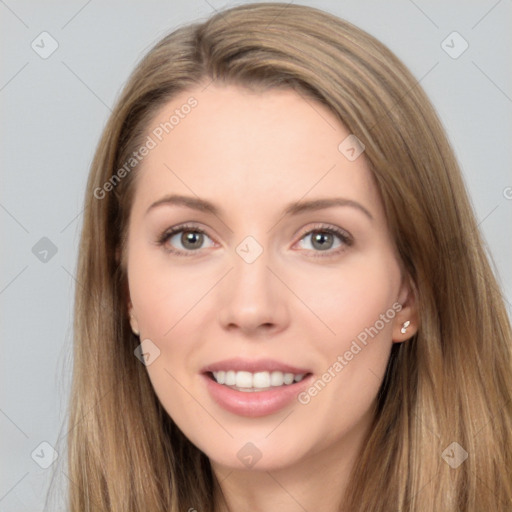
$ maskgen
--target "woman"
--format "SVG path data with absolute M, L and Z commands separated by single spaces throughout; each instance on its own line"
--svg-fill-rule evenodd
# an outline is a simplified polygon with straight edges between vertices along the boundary
M 69 449 L 71 510 L 208 510 L 457 511 L 508 510 L 512 504 L 511 329 L 496 280 L 492 274 L 454 155 L 430 103 L 418 83 L 393 54 L 371 36 L 344 21 L 316 9 L 275 3 L 245 5 L 221 12 L 204 23 L 183 27 L 166 37 L 149 52 L 131 76 L 104 131 L 90 171 L 77 280 L 88 285 L 76 289 L 74 372 Z

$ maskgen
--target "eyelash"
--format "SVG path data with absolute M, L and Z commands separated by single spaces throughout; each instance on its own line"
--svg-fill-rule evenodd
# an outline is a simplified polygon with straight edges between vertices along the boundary
M 345 250 L 353 244 L 353 239 L 349 233 L 344 230 L 329 225 L 321 224 L 316 224 L 313 228 L 308 230 L 301 234 L 299 241 L 303 239 L 308 235 L 319 232 L 332 234 L 340 239 L 342 246 L 334 250 L 319 251 L 311 250 L 314 253 L 313 257 L 331 257 L 339 254 Z M 189 231 L 195 233 L 199 233 L 211 238 L 203 229 L 191 224 L 182 224 L 163 232 L 157 240 L 157 245 L 164 246 L 172 237 L 178 233 Z M 196 255 L 201 250 L 183 251 L 172 248 L 165 247 L 166 252 L 180 256 L 188 257 Z

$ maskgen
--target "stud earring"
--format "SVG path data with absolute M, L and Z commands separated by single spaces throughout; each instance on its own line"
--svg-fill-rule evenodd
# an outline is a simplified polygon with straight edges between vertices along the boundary
M 409 326 L 411 322 L 408 320 L 405 322 L 404 322 L 401 328 L 401 333 L 404 334 L 406 333 L 407 329 Z

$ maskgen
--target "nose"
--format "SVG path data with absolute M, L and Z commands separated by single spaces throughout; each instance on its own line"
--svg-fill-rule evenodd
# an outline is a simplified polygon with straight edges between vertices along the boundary
M 253 337 L 262 335 L 276 334 L 287 328 L 289 324 L 289 292 L 277 276 L 279 272 L 271 262 L 267 252 L 263 252 L 254 262 L 249 263 L 235 253 L 233 257 L 233 268 L 221 283 L 217 292 L 217 298 L 219 307 L 218 318 L 223 329 L 230 331 L 238 330 L 245 335 Z

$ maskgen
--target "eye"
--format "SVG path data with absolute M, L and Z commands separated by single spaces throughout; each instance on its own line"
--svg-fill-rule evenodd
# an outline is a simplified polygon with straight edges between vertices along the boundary
M 337 227 L 322 225 L 316 225 L 313 230 L 310 230 L 304 234 L 299 242 L 302 242 L 302 248 L 316 252 L 316 253 L 323 252 L 328 254 L 315 254 L 315 256 L 331 256 L 340 253 L 353 243 L 352 237 L 345 231 Z
M 158 244 L 164 246 L 168 252 L 186 256 L 193 255 L 194 252 L 204 248 L 204 242 L 208 240 L 212 243 L 208 246 L 210 247 L 214 246 L 214 243 L 204 230 L 196 226 L 190 225 L 180 225 L 164 232 L 158 239 Z
M 194 254 L 207 247 L 214 247 L 215 244 L 205 231 L 197 226 L 191 225 L 179 225 L 163 232 L 157 241 L 158 245 L 163 246 L 167 252 L 182 256 L 193 256 Z M 354 242 L 349 233 L 337 227 L 320 224 L 304 233 L 299 241 L 301 248 L 317 254 L 313 255 L 322 257 L 335 255 L 343 251 Z M 209 245 L 203 245 L 209 241 Z

